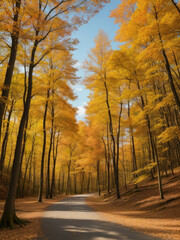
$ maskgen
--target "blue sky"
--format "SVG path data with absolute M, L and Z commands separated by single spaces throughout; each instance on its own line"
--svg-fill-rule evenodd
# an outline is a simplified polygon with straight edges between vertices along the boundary
M 80 43 L 78 44 L 77 48 L 78 49 L 74 51 L 74 59 L 78 60 L 77 64 L 78 72 L 77 74 L 80 78 L 82 81 L 85 74 L 85 73 L 81 66 L 84 61 L 87 57 L 90 50 L 90 49 L 94 47 L 94 40 L 96 37 L 100 29 L 101 29 L 109 35 L 109 39 L 112 40 L 112 46 L 113 50 L 118 48 L 118 43 L 114 42 L 113 40 L 115 36 L 115 33 L 118 29 L 118 25 L 114 23 L 114 19 L 109 17 L 110 14 L 112 10 L 116 8 L 119 3 L 120 5 L 120 0 L 110 0 L 112 1 L 108 4 L 86 24 L 82 26 L 77 30 L 79 31 L 74 32 L 72 37 L 78 39 Z M 88 99 L 89 91 L 85 89 L 83 85 L 81 85 L 79 81 L 79 83 L 75 86 L 75 92 L 78 96 L 78 99 L 72 104 L 77 107 L 78 107 L 78 115 L 77 120 L 83 120 L 85 111 L 85 106 L 88 101 Z

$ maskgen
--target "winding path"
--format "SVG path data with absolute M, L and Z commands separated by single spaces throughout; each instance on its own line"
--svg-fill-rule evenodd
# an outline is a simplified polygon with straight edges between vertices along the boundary
M 44 237 L 41 239 L 46 240 L 159 240 L 158 238 L 154 238 L 140 233 L 133 230 L 117 224 L 111 223 L 106 220 L 99 214 L 91 209 L 86 203 L 86 197 L 89 195 L 77 195 L 66 199 L 49 206 L 43 215 L 42 226 Z

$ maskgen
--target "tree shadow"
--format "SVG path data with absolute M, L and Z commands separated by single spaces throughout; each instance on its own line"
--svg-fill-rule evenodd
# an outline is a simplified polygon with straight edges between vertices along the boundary
M 63 200 L 59 202 L 55 202 L 55 203 L 46 208 L 46 211 L 58 211 L 65 212 L 63 211 L 83 212 L 89 212 L 90 210 L 90 209 L 85 203 L 85 197 L 80 197 L 74 196 L 67 199 Z
M 161 240 L 158 238 L 154 238 L 144 234 L 135 231 L 126 227 L 120 225 L 114 224 L 108 222 L 97 220 L 72 219 L 48 218 L 44 218 L 42 224 L 44 238 L 41 239 L 56 240 L 60 240 L 58 239 L 65 240 L 81 240 L 79 239 L 86 240 L 141 240 L 148 240 L 152 239 Z
M 106 221 L 100 217 L 98 213 L 94 211 L 88 206 L 85 203 L 85 197 L 81 196 L 82 197 L 71 197 L 58 203 L 49 206 L 43 216 L 42 223 L 43 237 L 36 239 L 49 240 L 103 240 L 148 240 L 152 239 L 157 240 L 161 240 L 158 238 L 154 238 L 150 236 L 140 233 L 132 229 L 116 224 Z

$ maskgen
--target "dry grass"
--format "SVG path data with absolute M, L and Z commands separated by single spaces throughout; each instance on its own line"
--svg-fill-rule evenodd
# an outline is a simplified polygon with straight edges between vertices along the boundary
M 0 229 L 0 239 L 5 240 L 25 240 L 29 239 L 33 240 L 37 239 L 42 236 L 41 225 L 41 219 L 42 213 L 48 205 L 65 198 L 65 196 L 57 196 L 52 199 L 43 199 L 42 203 L 37 202 L 37 198 L 33 197 L 31 198 L 17 199 L 16 202 L 16 212 L 18 216 L 19 217 L 26 220 L 30 221 L 25 227 L 15 226 L 15 228 L 11 230 L 7 229 Z M 3 209 L 4 203 L 1 199 L 0 204 L 0 217 L 1 217 Z
M 157 183 L 157 179 L 144 183 L 139 186 L 137 191 L 134 190 L 133 186 L 129 186 L 128 191 L 122 191 L 122 198 L 118 201 L 114 192 L 109 195 L 105 195 L 102 197 L 93 197 L 93 196 L 88 199 L 88 204 L 96 210 L 101 212 L 105 218 L 112 222 L 124 225 L 153 236 L 157 236 L 162 238 L 166 240 L 180 240 L 180 171 L 176 170 L 175 176 L 171 176 L 163 179 L 163 186 L 165 198 L 164 200 L 161 200 L 158 193 Z

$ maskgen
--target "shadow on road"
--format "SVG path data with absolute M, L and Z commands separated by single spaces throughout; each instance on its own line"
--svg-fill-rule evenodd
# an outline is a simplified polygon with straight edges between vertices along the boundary
M 133 230 L 123 226 L 111 223 L 102 219 L 99 214 L 94 211 L 87 205 L 85 201 L 86 195 L 80 196 L 74 196 L 55 204 L 51 205 L 43 215 L 42 226 L 44 237 L 43 239 L 54 240 L 120 240 L 146 240 L 157 239 L 137 232 Z

